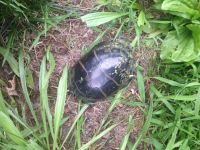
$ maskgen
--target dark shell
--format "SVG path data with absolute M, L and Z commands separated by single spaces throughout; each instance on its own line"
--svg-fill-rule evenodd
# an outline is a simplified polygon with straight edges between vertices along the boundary
M 130 80 L 130 75 L 132 74 L 131 69 L 132 65 L 132 59 L 129 55 L 129 49 L 123 43 L 117 42 L 102 42 L 95 47 L 87 54 L 76 64 L 72 70 L 72 81 L 73 91 L 79 96 L 83 97 L 86 101 L 93 102 L 102 99 L 106 98 L 119 89 L 127 85 Z

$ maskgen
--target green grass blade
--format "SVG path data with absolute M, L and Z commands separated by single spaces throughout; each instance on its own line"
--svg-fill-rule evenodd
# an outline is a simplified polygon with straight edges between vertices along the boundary
M 151 98 L 150 103 L 150 105 L 148 111 L 148 113 L 146 117 L 146 120 L 141 132 L 138 137 L 132 148 L 132 150 L 136 150 L 138 146 L 142 140 L 142 139 L 146 134 L 150 126 L 151 118 L 152 120 L 153 108 L 153 101 Z
M 29 94 L 26 83 L 26 75 L 24 63 L 23 54 L 21 48 L 19 51 L 19 67 L 20 79 L 23 92 L 23 93 L 25 97 L 25 99 L 28 105 L 32 115 L 35 121 L 37 126 L 39 126 L 39 124 L 38 120 L 36 116 L 36 114 L 34 110 L 30 99 Z
M 141 100 L 144 102 L 145 102 L 145 90 L 144 79 L 142 74 L 140 70 L 139 69 L 138 67 L 137 72 L 137 80 L 138 88 Z
M 62 148 L 69 137 L 75 126 L 77 122 L 83 114 L 88 107 L 90 105 L 85 104 L 80 111 L 76 117 L 68 133 L 63 141 L 62 146 L 61 144 L 61 148 Z
M 57 141 L 58 137 L 59 130 L 60 126 L 60 123 L 62 120 L 63 115 L 64 111 L 65 103 L 66 99 L 68 79 L 67 80 L 68 76 L 68 73 L 67 66 L 66 66 L 63 71 L 63 73 L 59 82 L 57 93 L 57 98 L 55 107 L 55 111 L 54 126 L 54 136 L 53 141 L 54 139 L 53 145 L 53 149 L 55 150 L 58 145 Z
M 11 53 L 10 52 L 7 54 L 7 49 L 0 47 L 0 54 L 6 58 L 6 60 L 8 63 L 13 72 L 18 76 L 19 76 L 19 67 L 18 63 Z M 7 55 L 7 57 L 5 57 L 5 55 L 6 53 Z
M 128 126 L 127 133 L 123 139 L 121 143 L 120 150 L 126 150 L 127 145 L 128 143 L 129 137 L 134 127 L 134 122 L 132 118 L 132 116 L 129 116 Z
M 87 149 L 94 143 L 102 137 L 108 133 L 114 128 L 117 126 L 116 124 L 111 126 L 110 127 L 103 131 L 98 135 L 94 137 L 87 143 L 82 146 L 79 150 L 83 150 Z
M 97 131 L 94 136 L 95 136 L 99 133 L 106 122 L 109 116 L 109 115 L 117 105 L 118 104 L 120 103 L 121 97 L 123 95 L 124 89 L 123 89 L 119 91 L 114 98 L 109 108 L 101 122 L 101 123 Z
M 36 143 L 36 142 L 31 140 L 29 144 L 27 145 L 27 149 L 30 150 L 45 150 L 40 146 Z
M 153 92 L 165 105 L 173 114 L 175 114 L 175 110 L 173 106 L 166 100 L 168 99 L 163 98 L 164 96 L 152 85 L 150 89 L 151 89 L 151 92 Z
M 41 106 L 42 108 L 41 113 L 43 124 L 43 126 L 45 131 L 46 139 L 47 143 L 49 143 L 49 135 L 48 126 L 46 121 L 46 117 L 47 117 L 50 129 L 50 131 L 53 138 L 53 126 L 52 117 L 49 105 L 48 98 L 48 88 L 50 77 L 55 67 L 55 61 L 53 57 L 52 53 L 49 52 L 49 49 L 51 48 L 48 48 L 46 56 L 44 56 L 44 57 L 41 64 L 40 69 L 39 82 L 40 100 Z M 47 66 L 46 63 L 47 59 L 49 63 L 49 69 L 48 73 L 46 70 Z
M 79 148 L 80 150 L 81 144 L 81 134 L 82 128 L 84 124 L 84 116 L 81 116 L 79 120 L 77 121 L 75 134 L 75 138 L 78 150 Z
M 116 19 L 126 15 L 129 13 L 125 13 L 109 12 L 97 12 L 95 13 L 91 13 L 81 17 L 82 21 L 86 22 L 87 26 L 90 27 L 98 26 L 100 25 Z
M 195 116 L 198 117 L 199 116 L 200 106 L 200 87 L 198 90 L 197 98 L 195 102 Z
M 175 142 L 178 132 L 179 129 L 178 126 L 181 126 L 181 122 L 179 116 L 180 118 L 180 114 L 181 112 L 180 111 L 182 110 L 178 109 L 176 113 L 176 118 L 179 119 L 176 124 L 173 132 L 170 140 L 169 141 L 165 150 L 172 150 L 176 147 L 178 146 L 175 144 Z
M 1 110 L 4 114 L 8 115 L 8 111 L 6 106 L 4 102 L 5 101 L 2 94 L 1 89 L 0 92 L 0 112 Z
M 23 145 L 25 146 L 26 143 L 21 133 L 20 132 L 9 117 L 1 111 L 0 112 L 0 126 L 7 134 L 11 140 L 17 144 L 24 146 Z
M 175 81 L 171 80 L 161 77 L 153 77 L 153 78 L 165 83 L 166 83 L 172 86 L 183 87 L 184 87 L 184 84 L 181 84 Z

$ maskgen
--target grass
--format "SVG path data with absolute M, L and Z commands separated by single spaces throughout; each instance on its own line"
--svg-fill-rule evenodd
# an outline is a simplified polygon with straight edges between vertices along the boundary
M 1 147 L 4 149 L 11 147 L 9 146 L 14 146 L 21 147 L 21 149 L 26 149 L 31 143 L 33 148 L 40 147 L 40 149 L 50 149 L 50 141 L 52 136 L 53 142 L 53 150 L 58 146 L 57 138 L 58 140 L 58 132 L 60 128 L 60 123 L 62 120 L 64 105 L 66 99 L 67 87 L 67 83 L 63 89 L 63 84 L 67 82 L 67 68 L 64 69 L 58 87 L 58 101 L 56 101 L 55 110 L 55 117 L 52 119 L 49 106 L 48 105 L 48 99 L 46 87 L 47 89 L 49 85 L 45 83 L 49 81 L 49 78 L 45 78 L 45 80 L 40 78 L 40 83 L 42 87 L 40 85 L 40 93 L 42 97 L 40 100 L 41 106 L 40 110 L 42 119 L 44 124 L 43 123 L 42 128 L 39 122 L 38 117 L 36 117 L 36 110 L 34 110 L 33 106 L 30 99 L 26 84 L 25 71 L 25 67 L 23 63 L 23 55 L 21 50 L 19 56 L 20 77 L 23 91 L 25 96 L 26 102 L 28 105 L 34 120 L 35 124 L 34 126 L 29 125 L 28 122 L 21 117 L 16 110 L 9 109 L 13 107 L 5 101 L 1 94 L 1 109 L 2 121 L 0 124 L 2 131 L 6 134 L 2 134 Z M 41 66 L 40 74 L 46 75 L 46 71 L 43 69 L 47 67 L 45 63 L 47 56 L 44 56 L 43 62 Z M 50 57 L 51 60 L 49 62 L 53 61 L 53 57 Z M 46 52 L 51 56 L 50 52 Z M 46 122 L 47 119 L 50 122 Z M 51 122 L 54 120 L 54 123 Z
M 82 20 L 86 22 L 88 26 L 92 27 L 107 24 L 109 23 L 118 28 L 116 31 L 116 37 L 120 35 L 121 32 L 126 32 L 135 31 L 135 37 L 132 41 L 131 45 L 135 48 L 136 45 L 140 46 L 142 33 L 146 33 L 143 39 L 148 43 L 152 38 L 155 45 L 159 46 L 161 60 L 155 61 L 157 64 L 157 72 L 153 71 L 156 76 L 145 77 L 154 81 L 151 86 L 149 93 L 145 93 L 144 82 L 140 72 L 137 72 L 138 88 L 140 95 L 140 99 L 147 103 L 151 103 L 147 117 L 142 131 L 139 135 L 137 140 L 131 149 L 136 149 L 138 143 L 144 142 L 152 149 L 164 149 L 168 150 L 177 149 L 199 149 L 199 128 L 197 125 L 199 122 L 199 63 L 199 55 L 198 55 L 200 47 L 195 43 L 199 37 L 199 25 L 195 24 L 199 21 L 199 1 L 192 1 L 174 0 L 161 0 L 152 2 L 150 7 L 146 8 L 140 1 L 119 1 L 115 0 L 111 1 L 103 0 L 105 1 L 99 0 L 99 7 L 104 8 L 102 12 L 97 12 L 83 16 Z M 134 102 L 126 104 L 130 105 L 136 105 Z M 115 14 L 116 18 L 108 14 Z M 158 16 L 154 17 L 156 13 Z
M 29 26 L 29 29 L 34 27 L 38 21 L 38 18 L 42 17 L 44 12 L 44 10 L 47 5 L 49 1 L 47 0 L 41 0 L 37 1 L 35 0 L 31 1 L 21 0 L 20 1 L 14 0 L 15 1 L 9 0 L 1 0 L 0 3 L 1 3 L 0 8 L 1 12 L 0 17 L 0 21 L 1 27 L 2 27 L 0 31 L 1 35 L 1 45 L 6 45 L 10 36 L 10 35 L 14 34 L 16 35 L 20 33 L 21 34 L 23 34 L 23 30 L 27 29 L 27 26 Z
M 143 77 L 142 68 L 137 66 L 136 74 L 139 97 L 139 102 L 130 101 L 122 103 L 132 107 L 139 106 L 144 113 L 145 117 L 145 123 L 133 144 L 130 137 L 136 121 L 130 115 L 127 124 L 127 131 L 120 145 L 120 150 L 136 150 L 140 145 L 144 145 L 144 149 L 171 150 L 176 149 L 180 150 L 199 149 L 200 142 L 199 138 L 200 132 L 199 133 L 200 89 L 199 76 L 200 72 L 199 57 L 199 10 L 199 1 L 192 1 L 190 2 L 182 0 L 155 0 L 148 9 L 141 1 L 123 0 L 97 0 L 98 5 L 93 13 L 80 17 L 90 27 L 101 26 L 101 32 L 89 49 L 89 50 L 99 41 L 109 29 L 116 28 L 114 39 L 120 37 L 122 33 L 126 32 L 130 33 L 134 32 L 135 37 L 132 40 L 131 45 L 134 49 L 142 47 L 142 43 L 141 39 L 148 43 L 153 41 L 153 45 L 160 49 L 160 60 L 153 60 L 157 65 L 155 71 L 152 67 L 153 76 Z M 98 148 L 97 142 L 112 130 L 118 125 L 109 118 L 111 113 L 117 105 L 121 103 L 121 97 L 124 91 L 122 90 L 111 100 L 111 104 L 102 120 L 98 129 L 91 139 L 86 143 L 82 143 L 81 135 L 83 131 L 83 127 L 85 122 L 84 113 L 88 108 L 88 104 L 79 103 L 77 114 L 73 123 L 66 135 L 62 135 L 62 126 L 70 118 L 64 114 L 67 92 L 68 70 L 65 66 L 57 88 L 57 96 L 55 105 L 52 109 L 49 104 L 48 91 L 50 78 L 55 68 L 56 63 L 50 49 L 50 47 L 46 49 L 46 53 L 41 62 L 39 77 L 39 112 L 34 109 L 32 101 L 30 89 L 32 82 L 32 75 L 26 65 L 26 58 L 29 50 L 37 46 L 40 41 L 40 37 L 45 35 L 52 28 L 71 15 L 69 11 L 67 15 L 53 16 L 48 1 L 44 0 L 36 1 L 12 1 L 0 0 L 1 6 L 0 23 L 2 27 L 0 31 L 0 53 L 4 59 L 2 65 L 8 63 L 14 74 L 19 78 L 25 100 L 19 110 L 15 105 L 16 99 L 12 97 L 8 97 L 4 96 L 3 88 L 0 91 L 0 145 L 1 149 L 49 149 L 58 150 L 73 146 L 73 149 L 83 150 L 93 148 Z M 30 30 L 35 31 L 37 28 L 37 24 L 43 25 L 41 31 L 32 43 L 31 47 L 26 48 L 24 42 L 26 34 Z M 145 84 L 146 79 L 153 81 L 148 92 L 146 91 Z M 27 118 L 26 105 L 29 109 L 28 114 L 32 116 Z M 0 84 L 6 85 L 2 79 L 0 79 Z M 163 16 L 159 18 L 154 14 Z

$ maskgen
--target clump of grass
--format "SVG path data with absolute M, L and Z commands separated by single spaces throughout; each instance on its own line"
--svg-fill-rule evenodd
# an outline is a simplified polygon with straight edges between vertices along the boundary
M 104 12 L 97 12 L 91 13 L 81 17 L 82 21 L 86 22 L 86 23 L 89 27 L 93 27 L 101 25 L 110 23 L 109 26 L 118 28 L 116 32 L 115 38 L 119 37 L 119 35 L 125 31 L 130 31 L 130 33 L 134 32 L 135 33 L 135 37 L 132 41 L 131 45 L 132 45 L 133 48 L 136 44 L 139 46 L 142 32 L 144 25 L 149 25 L 148 18 L 147 20 L 149 14 L 147 10 L 146 11 L 142 2 L 138 0 L 131 1 L 133 0 L 122 1 L 116 0 L 111 1 L 107 0 L 98 0 L 97 2 L 99 5 L 98 9 L 99 8 L 105 8 Z M 106 28 L 108 27 L 107 25 Z
M 12 34 L 10 33 L 20 33 L 20 31 L 24 31 L 26 29 L 33 27 L 34 23 L 36 25 L 39 20 L 37 20 L 43 16 L 44 16 L 45 9 L 47 9 L 49 0 L 1 0 L 0 3 L 1 4 L 0 7 L 1 12 L 0 17 L 0 22 L 1 28 L 0 32 L 1 38 L 0 36 L 1 45 L 6 44 L 9 36 Z
M 53 56 L 48 49 L 46 54 L 43 59 L 40 69 L 39 85 L 40 97 L 40 104 L 39 111 L 41 114 L 39 118 L 36 114 L 36 110 L 33 107 L 31 100 L 29 91 L 27 86 L 26 71 L 26 67 L 24 64 L 24 57 L 21 49 L 19 55 L 19 71 L 21 84 L 26 104 L 30 110 L 30 114 L 33 118 L 33 121 L 29 122 L 27 118 L 24 113 L 20 114 L 21 110 L 14 109 L 11 104 L 7 103 L 7 99 L 6 101 L 0 91 L 0 135 L 1 139 L 0 145 L 1 149 L 34 149 L 32 150 L 39 149 L 39 150 L 46 149 L 62 149 L 63 145 L 60 141 L 61 141 L 60 136 L 60 130 L 62 125 L 67 119 L 63 116 L 64 112 L 67 91 L 67 87 L 68 73 L 67 67 L 64 68 L 62 76 L 61 76 L 57 91 L 57 98 L 54 110 L 54 114 L 53 116 L 49 106 L 47 89 L 48 91 L 49 80 L 55 66 L 55 62 Z M 88 106 L 86 105 L 82 107 L 81 113 L 78 113 L 77 118 L 75 122 L 70 131 L 73 129 L 76 123 L 82 115 Z M 49 68 L 47 71 L 47 62 L 49 64 Z M 67 133 L 70 134 L 71 132 Z
M 33 117 L 35 124 L 34 126 L 29 125 L 29 123 L 25 118 L 27 117 L 22 116 L 14 109 L 13 109 L 11 105 L 6 102 L 0 93 L 1 106 L 0 111 L 1 115 L 1 119 L 3 119 L 0 124 L 1 130 L 1 143 L 0 145 L 2 149 L 8 149 L 18 147 L 14 149 L 26 149 L 30 147 L 33 149 L 50 149 L 50 140 L 53 136 L 53 148 L 57 147 L 57 137 L 60 126 L 56 121 L 62 122 L 64 105 L 66 98 L 65 98 L 67 91 L 67 68 L 63 69 L 63 73 L 59 83 L 58 90 L 58 96 L 59 100 L 56 103 L 55 112 L 55 116 L 53 119 L 52 117 L 48 103 L 48 98 L 47 93 L 48 83 L 50 76 L 52 72 L 46 72 L 46 61 L 48 60 L 52 69 L 53 69 L 54 60 L 51 53 L 47 51 L 47 56 L 44 57 L 41 67 L 40 72 L 41 76 L 40 77 L 40 96 L 41 94 L 40 101 L 41 105 L 40 109 L 42 121 L 42 126 L 40 124 L 29 95 L 30 95 L 27 86 L 26 74 L 23 55 L 22 51 L 20 49 L 19 58 L 19 72 L 20 76 L 21 84 L 25 98 L 27 104 Z M 51 122 L 54 120 L 54 123 Z M 61 85 L 65 83 L 65 85 Z M 58 104 L 63 103 L 60 105 Z M 48 122 L 45 121 L 48 120 Z
M 165 64 L 161 65 L 160 71 L 161 71 L 159 76 L 154 78 L 160 83 L 151 87 L 151 92 L 153 96 L 154 102 L 154 108 L 153 117 L 151 122 L 150 135 L 147 141 L 151 145 L 157 149 L 165 149 L 169 150 L 176 149 L 198 149 L 200 144 L 199 137 L 199 118 L 200 120 L 199 113 L 200 108 L 199 97 L 200 90 L 199 75 L 199 64 Z

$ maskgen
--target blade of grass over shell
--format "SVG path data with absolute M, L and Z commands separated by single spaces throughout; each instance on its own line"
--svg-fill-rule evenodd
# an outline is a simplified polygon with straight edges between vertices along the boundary
M 23 92 L 23 93 L 25 97 L 25 99 L 27 103 L 32 115 L 37 126 L 39 126 L 39 123 L 34 110 L 31 102 L 29 94 L 26 83 L 26 75 L 24 61 L 23 56 L 23 52 L 21 48 L 19 51 L 19 67 L 20 79 Z
M 64 139 L 60 148 L 61 150 L 62 148 L 69 137 L 71 133 L 76 125 L 80 118 L 83 114 L 85 111 L 89 106 L 88 104 L 85 104 L 78 113 L 71 127 L 70 128 L 69 132 L 67 134 Z
M 82 21 L 86 22 L 87 26 L 90 27 L 98 26 L 100 25 L 111 21 L 126 15 L 128 15 L 128 13 L 124 13 L 110 12 L 97 12 L 95 13 L 91 13 L 81 17 Z
M 79 150 L 83 150 L 87 149 L 94 143 L 102 137 L 108 133 L 114 128 L 118 125 L 115 124 L 111 126 L 106 129 L 96 136 L 92 138 L 89 142 L 83 145 Z
M 110 28 L 106 29 L 106 30 L 101 32 L 93 42 L 90 46 L 91 47 L 87 48 L 85 53 L 86 53 L 92 50 L 92 48 L 93 48 L 101 41 L 103 37 L 107 32 Z
M 116 40 L 119 36 L 122 31 L 122 29 L 126 21 L 127 20 L 123 21 L 118 30 L 117 29 L 117 33 L 115 35 L 114 40 Z
M 65 67 L 62 74 L 61 79 L 60 79 L 57 91 L 57 97 L 55 107 L 54 125 L 54 129 L 53 144 L 53 149 L 56 150 L 54 149 L 58 148 L 58 137 L 60 125 L 60 123 L 62 120 L 62 119 L 64 112 L 66 97 L 67 92 L 68 76 L 68 70 L 66 65 Z

